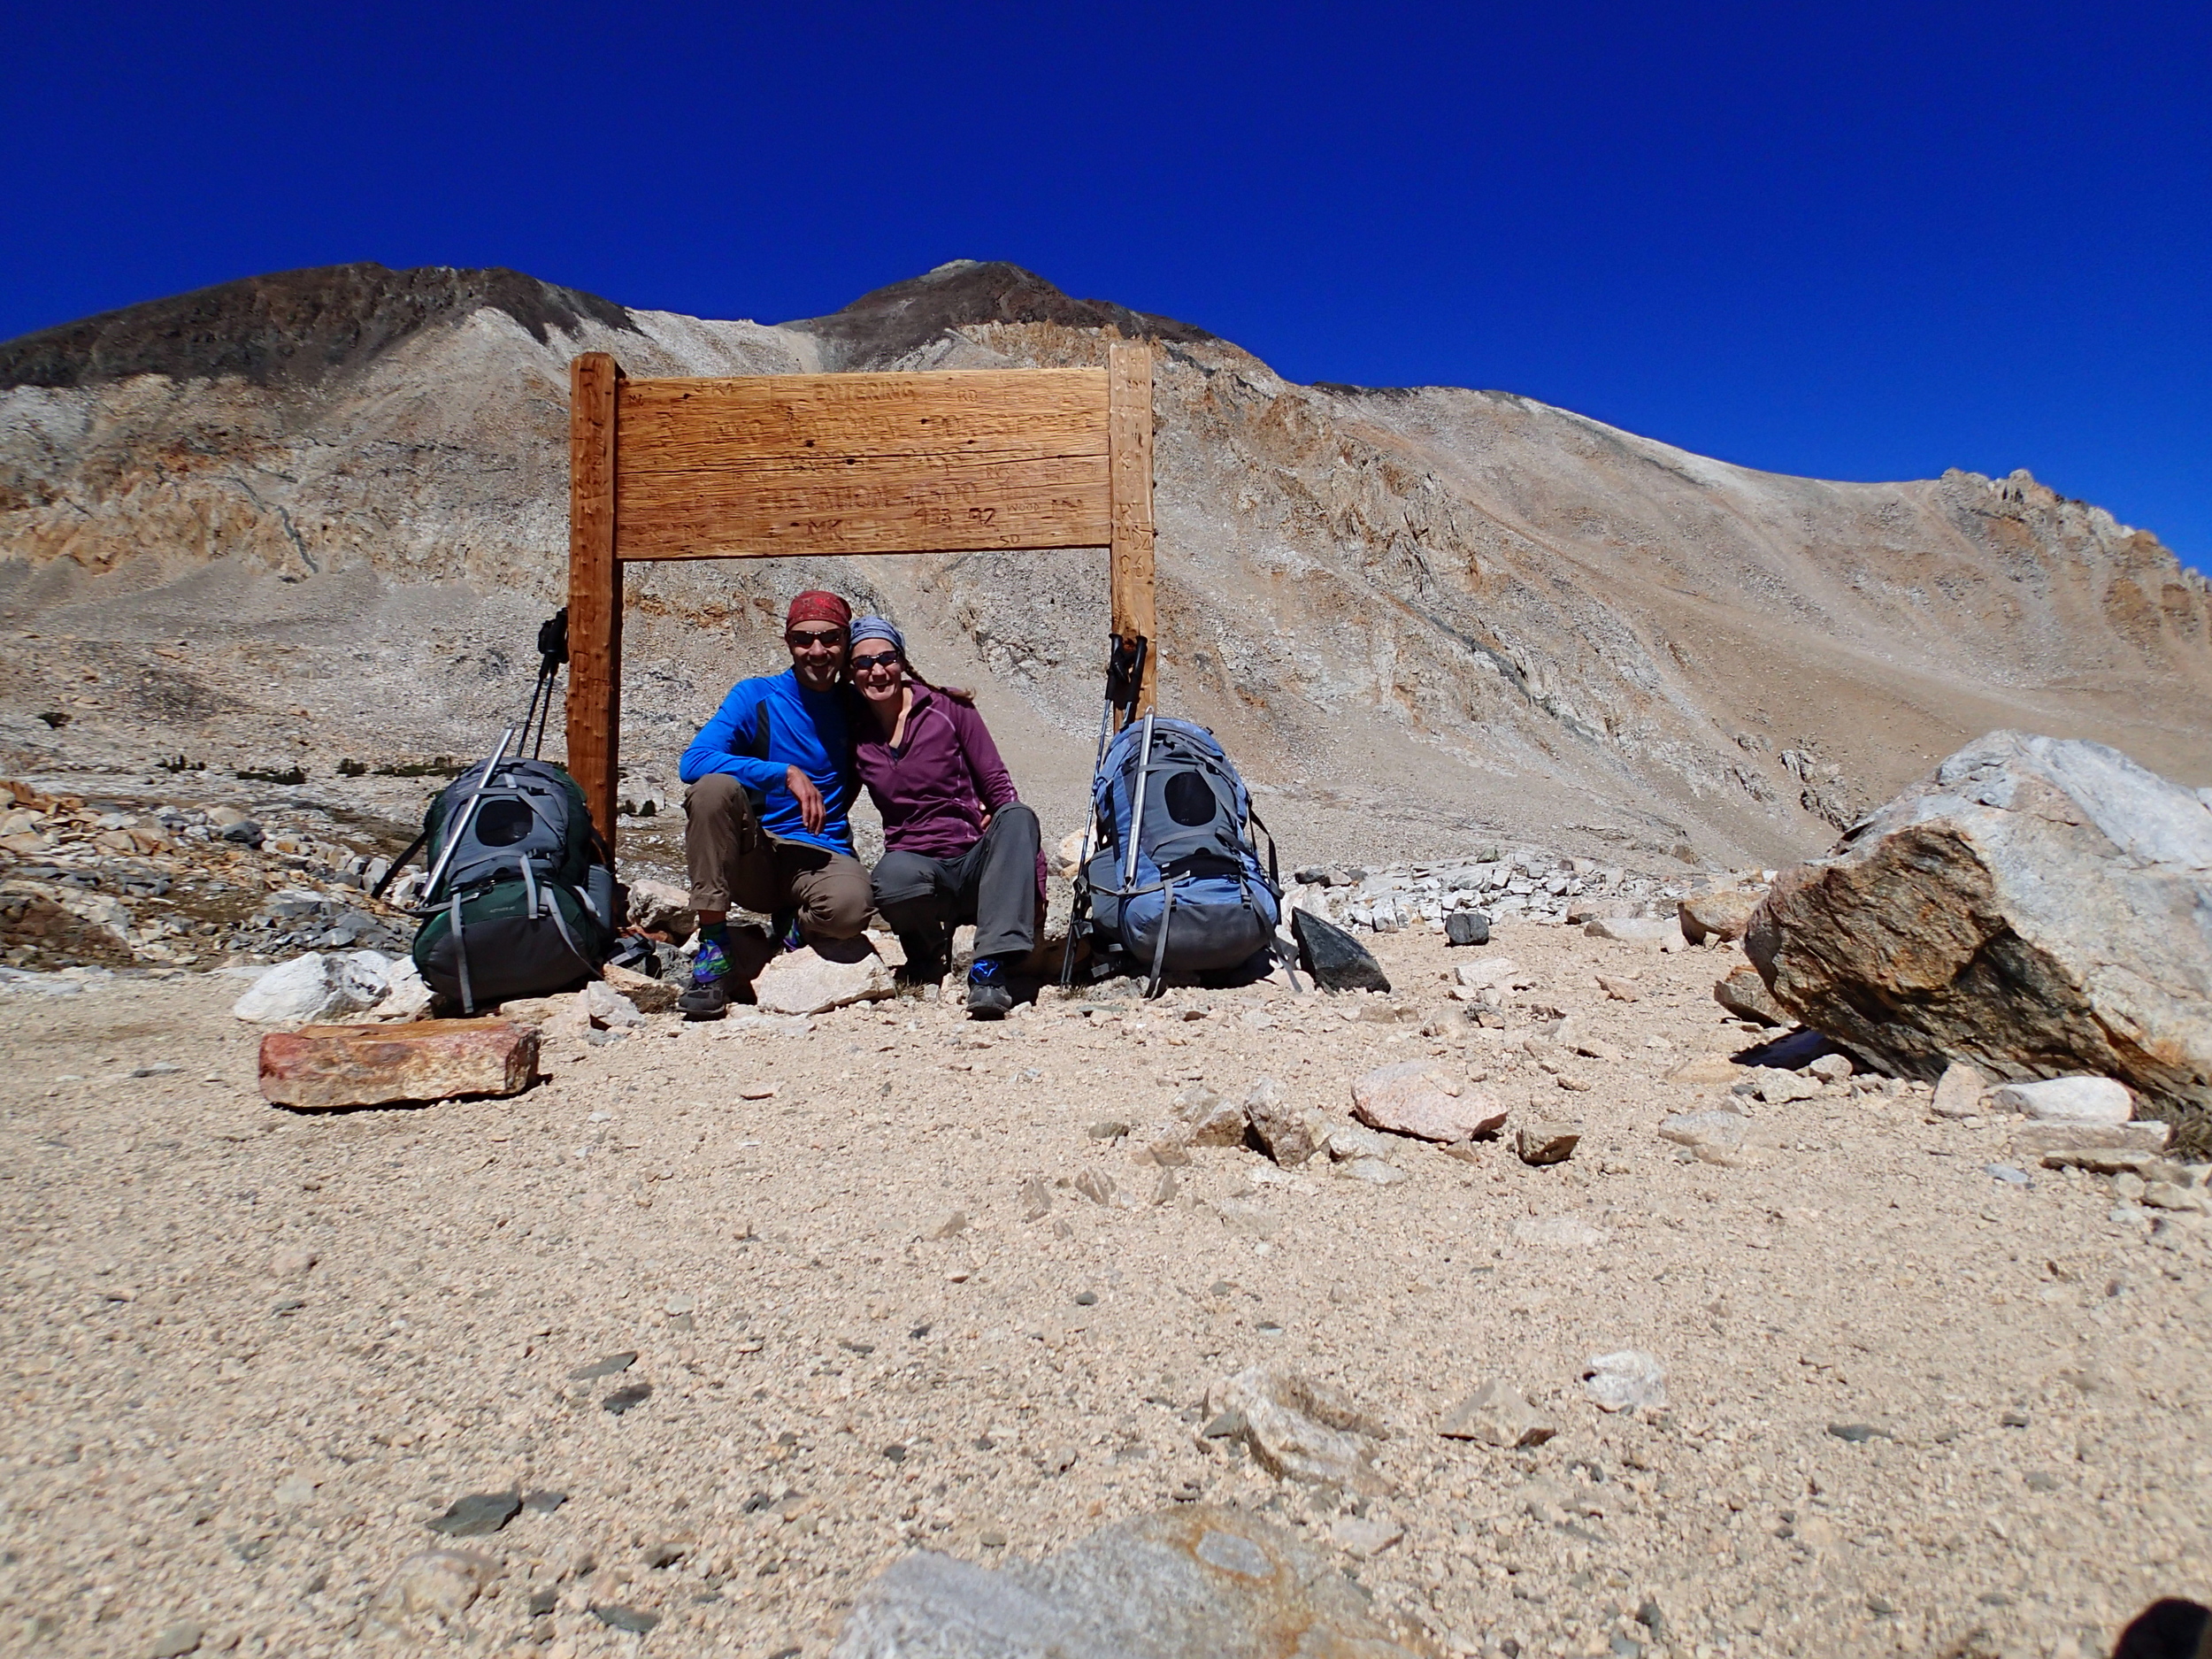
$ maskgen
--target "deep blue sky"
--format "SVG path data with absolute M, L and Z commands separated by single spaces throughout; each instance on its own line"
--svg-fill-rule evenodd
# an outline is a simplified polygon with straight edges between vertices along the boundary
M 0 338 L 151 296 L 273 269 L 346 261 L 512 266 L 635 305 L 772 320 L 818 313 L 953 257 L 1014 259 L 1071 290 L 1189 319 L 1250 348 L 1293 379 L 1506 388 L 1737 463 L 1833 478 L 1886 479 L 2019 467 L 2157 534 L 2197 565 L 2212 555 L 2212 6 L 1884 4 L 1602 7 L 1554 2 L 1508 6 L 52 6 L 15 12 L 1 74 L 14 155 L 0 260 Z

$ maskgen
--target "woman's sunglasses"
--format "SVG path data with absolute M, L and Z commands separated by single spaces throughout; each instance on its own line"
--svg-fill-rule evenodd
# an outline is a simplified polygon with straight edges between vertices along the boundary
M 871 670 L 896 663 L 900 660 L 898 651 L 891 650 L 872 655 L 856 655 L 849 657 L 850 665 L 856 672 Z

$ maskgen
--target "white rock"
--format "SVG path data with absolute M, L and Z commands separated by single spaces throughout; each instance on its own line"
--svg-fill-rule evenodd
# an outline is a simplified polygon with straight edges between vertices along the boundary
M 320 954 L 310 953 L 267 970 L 234 1004 L 232 1012 L 237 1018 L 251 1023 L 283 1023 L 309 1021 L 319 1017 L 334 999 L 328 964 Z
M 1609 1242 L 1611 1232 L 1595 1225 L 1583 1217 L 1572 1213 L 1551 1217 L 1525 1217 L 1515 1222 L 1511 1230 L 1513 1239 L 1519 1243 L 1555 1247 L 1583 1248 L 1595 1247 Z
M 1496 956 L 1460 965 L 1455 972 L 1456 983 L 1461 987 L 1471 989 L 1508 984 L 1518 972 L 1518 964 L 1510 957 Z
M 1601 1411 L 1611 1412 L 1646 1408 L 1663 1408 L 1667 1403 L 1663 1371 L 1655 1356 L 1642 1350 L 1628 1349 L 1591 1357 L 1583 1378 L 1586 1391 Z
M 1325 1139 L 1326 1148 L 1333 1162 L 1344 1163 L 1364 1157 L 1385 1158 L 1393 1148 L 1392 1142 L 1378 1132 L 1358 1125 L 1339 1125 L 1332 1128 Z
M 2036 1122 L 2070 1124 L 2116 1124 L 2129 1121 L 2133 1114 L 2133 1096 L 2126 1086 L 2110 1079 L 2079 1075 L 2001 1085 L 1992 1093 L 1992 1102 L 2001 1110 L 2019 1111 Z
M 757 1005 L 764 1010 L 791 1016 L 813 1015 L 859 1002 L 886 999 L 895 992 L 892 972 L 864 940 L 826 942 L 775 956 L 763 970 L 755 983 Z
M 387 987 L 383 997 L 367 1010 L 367 1018 L 379 1021 L 411 1021 L 427 1017 L 434 997 L 411 957 L 401 957 L 393 963 L 387 978 Z
M 331 1002 L 321 1012 L 321 1018 L 333 1018 L 368 1010 L 382 1000 L 389 989 L 393 959 L 373 950 L 362 949 L 327 957 L 328 974 L 333 995 Z
M 584 1012 L 593 1025 L 611 1029 L 634 1027 L 644 1024 L 644 1016 L 633 1002 L 602 980 L 594 980 L 588 983 L 581 993 Z

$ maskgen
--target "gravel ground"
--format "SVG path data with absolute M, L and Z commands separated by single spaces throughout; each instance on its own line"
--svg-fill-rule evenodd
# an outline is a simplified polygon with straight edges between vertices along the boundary
M 1377 941 L 1408 1012 L 1266 987 L 1044 1006 L 994 1028 L 918 1001 L 840 1011 L 803 1033 L 652 1018 L 639 1035 L 549 1049 L 547 1080 L 518 1099 L 305 1118 L 263 1105 L 253 1090 L 256 1036 L 226 1013 L 242 982 L 216 975 L 94 979 L 81 995 L 7 994 L 1 1087 L 0 1647 L 81 1655 L 424 1650 L 822 1655 L 864 1579 L 916 1545 L 989 1563 L 1060 1548 L 1106 1521 L 1193 1499 L 1264 1509 L 1330 1549 L 1392 1530 L 1348 1527 L 1334 1495 L 1276 1482 L 1201 1428 L 1207 1386 L 1248 1364 L 1275 1363 L 1333 1384 L 1394 1429 L 1376 1461 L 1400 1490 L 1361 1507 L 1403 1536 L 1345 1569 L 1446 1654 L 2094 1654 L 2153 1595 L 2212 1590 L 2206 1238 L 2183 1217 L 2147 1225 L 2093 1176 L 1999 1179 L 2009 1125 L 1930 1118 L 1925 1092 L 1855 1080 L 1754 1115 L 1736 1166 L 1680 1161 L 1657 1121 L 1725 1094 L 1666 1073 L 1748 1041 L 1709 995 L 1735 954 L 1658 952 L 1522 924 L 1479 953 L 1412 933 Z M 1340 1118 L 1366 1068 L 1433 1052 L 1525 1117 L 1576 1118 L 1585 1136 L 1571 1163 L 1530 1169 L 1497 1141 L 1471 1164 L 1409 1141 L 1392 1151 L 1406 1181 L 1381 1187 L 1221 1148 L 1164 1177 L 1094 1125 L 1153 1120 L 1192 1079 L 1234 1097 L 1265 1072 L 1299 1103 Z M 478 1551 L 501 1571 L 448 1636 L 386 1632 L 371 1603 L 411 1555 L 439 1546 Z M 1541 1448 L 1507 1453 L 1434 1432 L 1450 1407 L 1494 1376 L 1515 1382 L 1561 1429 Z M 1590 1356 L 1646 1348 L 1666 1368 L 1666 1408 L 1602 1416 L 1579 1383 Z M 1451 965 L 1502 953 L 1526 969 L 1499 1030 L 1477 1028 L 1444 999 Z M 492 1535 L 449 1540 L 427 1529 L 457 1498 L 508 1490 L 542 1496 Z M 1525 1040 L 1558 1010 L 1576 1015 L 1595 1059 Z M 642 1639 L 608 1624 L 624 1608 L 660 1621 Z M 1633 977 L 1634 1002 L 1609 997 L 1594 973 Z

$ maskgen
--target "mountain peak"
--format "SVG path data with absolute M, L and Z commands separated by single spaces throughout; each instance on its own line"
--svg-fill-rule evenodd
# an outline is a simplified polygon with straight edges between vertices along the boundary
M 836 312 L 781 325 L 810 333 L 831 346 L 837 368 L 860 368 L 887 363 L 935 340 L 948 329 L 980 323 L 1048 323 L 1086 328 L 1116 327 L 1124 336 L 1192 342 L 1213 339 L 1206 331 L 1174 319 L 1136 311 L 1109 302 L 1072 297 L 1037 273 L 1010 262 L 955 259 L 918 276 L 866 293 Z
M 65 388 L 157 373 L 179 380 L 237 375 L 262 388 L 311 385 L 361 366 L 427 325 L 462 319 L 482 308 L 503 310 L 542 344 L 552 327 L 572 333 L 587 317 L 614 329 L 636 329 L 626 309 L 598 296 L 548 284 L 513 270 L 422 267 L 397 271 L 363 261 L 256 276 L 99 314 L 0 343 L 0 388 L 27 384 Z

